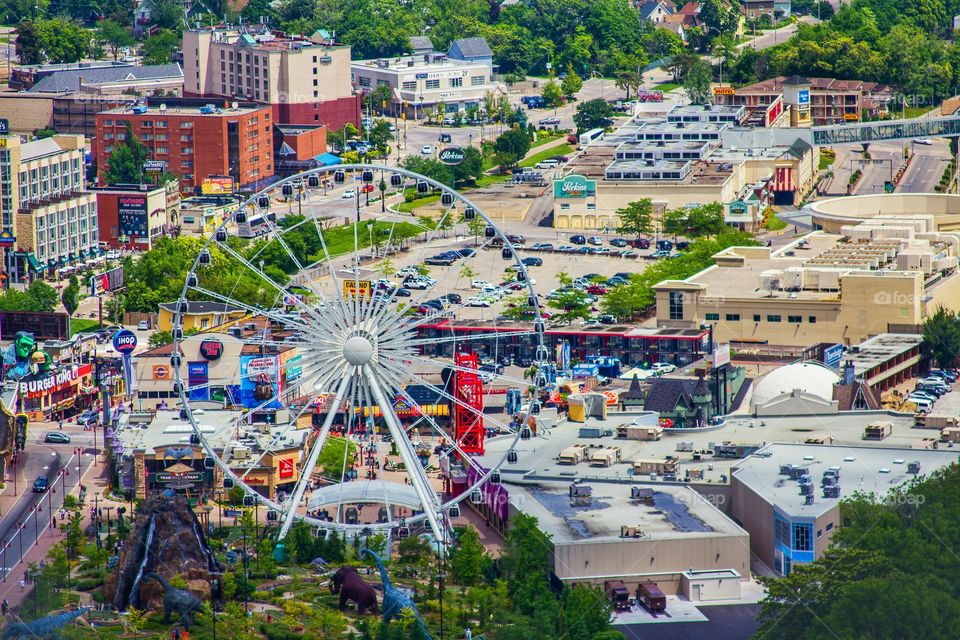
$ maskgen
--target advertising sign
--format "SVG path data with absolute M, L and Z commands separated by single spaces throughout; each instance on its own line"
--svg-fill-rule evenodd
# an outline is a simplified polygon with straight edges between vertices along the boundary
M 441 150 L 438 154 L 438 159 L 441 163 L 452 166 L 461 164 L 465 158 L 465 151 L 458 147 L 448 147 Z
M 733 87 L 725 86 L 718 86 L 713 89 L 713 93 L 718 96 L 721 95 L 735 95 L 735 90 Z
M 799 91 L 798 92 L 798 105 L 810 105 L 810 89 L 804 89 Z
M 577 174 L 571 174 L 562 178 L 554 180 L 554 198 L 582 198 L 596 195 L 596 181 Z
M 730 349 L 729 344 L 725 345 L 719 346 L 713 351 L 713 368 L 719 368 L 730 363 Z
M 188 365 L 188 396 L 190 400 L 209 400 L 208 375 L 208 362 L 190 362 Z
M 168 164 L 166 161 L 160 160 L 146 160 L 143 165 L 143 171 L 146 173 L 162 173 L 166 171 Z
M 842 344 L 834 344 L 824 349 L 823 354 L 823 360 L 826 365 L 832 367 L 837 367 L 839 364 L 843 354 L 844 348 Z
M 246 408 L 253 408 L 262 406 L 264 408 L 282 408 L 281 404 L 277 398 L 281 390 L 280 383 L 278 379 L 279 361 L 277 356 L 240 356 L 240 377 L 239 394 L 240 404 Z
M 124 287 L 124 274 L 123 267 L 117 267 L 103 273 L 91 276 L 90 281 L 90 295 L 95 296 L 108 291 L 115 291 Z
M 278 467 L 279 477 L 282 479 L 291 478 L 294 474 L 294 459 L 280 459 Z
M 167 483 L 172 482 L 175 480 L 185 480 L 195 482 L 203 481 L 204 477 L 204 472 L 192 471 L 190 472 L 177 473 L 165 472 L 158 472 L 155 477 L 155 480 L 159 483 Z
M 286 361 L 284 366 L 285 370 L 285 375 L 287 383 L 289 384 L 295 381 L 301 377 L 303 368 L 302 365 L 302 354 L 298 354 Z
M 205 195 L 228 195 L 233 193 L 233 178 L 229 176 L 211 176 L 203 180 L 201 187 L 201 193 Z
M 64 368 L 56 372 L 49 372 L 41 377 L 20 381 L 18 390 L 18 394 L 23 397 L 32 399 L 42 397 L 43 394 L 61 390 L 70 384 L 79 377 L 90 374 L 91 366 L 88 364 L 80 366 L 72 366 Z
M 729 212 L 732 214 L 746 214 L 748 211 L 748 207 L 746 203 L 741 200 L 737 200 L 730 203 L 729 208 Z
M 4 118 L 0 118 L 0 135 L 5 135 L 9 133 L 9 120 Z
M 3 230 L 0 234 L 0 247 L 8 248 L 14 246 L 16 243 L 16 239 L 13 235 L 9 230 Z
M 152 380 L 167 380 L 171 379 L 171 371 L 169 365 L 152 365 Z
M 124 329 L 115 334 L 113 340 L 113 346 L 116 351 L 124 355 L 128 355 L 136 349 L 137 343 L 137 336 L 131 331 Z
M 342 283 L 343 293 L 344 297 L 353 297 L 358 295 L 365 298 L 370 297 L 371 293 L 371 282 L 367 280 L 354 281 L 356 280 L 345 279 Z
M 212 361 L 219 360 L 223 353 L 223 343 L 219 340 L 215 338 L 207 338 L 202 341 L 199 347 L 199 354 L 207 360 Z
M 148 221 L 147 200 L 146 196 L 119 196 L 117 200 L 118 214 L 118 232 L 120 236 L 127 236 L 148 237 Z

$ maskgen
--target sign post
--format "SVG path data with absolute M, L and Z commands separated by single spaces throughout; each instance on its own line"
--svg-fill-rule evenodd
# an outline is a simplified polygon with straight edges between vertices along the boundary
M 115 334 L 113 340 L 113 346 L 116 351 L 122 355 L 124 371 L 125 386 L 128 392 L 131 388 L 133 375 L 131 361 L 132 352 L 137 348 L 137 335 L 130 331 L 125 329 Z

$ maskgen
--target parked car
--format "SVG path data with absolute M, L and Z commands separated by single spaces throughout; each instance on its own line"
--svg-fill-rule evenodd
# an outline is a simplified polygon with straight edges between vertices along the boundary
M 432 145 L 423 145 L 421 149 L 421 154 L 426 155 L 430 155 L 433 153 L 433 149 Z
M 571 244 L 582 245 L 586 244 L 586 236 L 578 234 L 571 236 L 570 240 Z
M 361 193 L 372 193 L 375 189 L 375 188 L 373 184 L 363 184 L 360 189 Z
M 521 262 L 525 265 L 528 266 L 542 266 L 543 260 L 538 257 L 532 256 L 524 258 Z
M 955 371 L 947 370 L 942 370 L 936 369 L 930 371 L 929 375 L 937 376 L 945 379 L 952 383 L 958 380 L 958 375 Z
M 627 240 L 620 238 L 614 238 L 609 241 L 609 243 L 612 247 L 623 248 L 628 246 Z
M 486 308 L 491 306 L 491 302 L 487 299 L 479 296 L 475 296 L 467 299 L 465 305 L 471 307 L 482 307 Z
M 348 199 L 355 198 L 356 196 L 356 192 L 353 188 L 349 188 L 341 195 L 342 199 Z
M 557 252 L 564 253 L 570 253 L 574 251 L 575 251 L 575 247 L 574 247 L 570 245 L 560 245 L 556 250 Z
M 452 142 L 452 138 L 451 134 L 447 133 L 440 133 L 438 137 L 438 141 L 442 143 L 450 143 Z
M 594 246 L 599 246 L 603 244 L 603 238 L 599 236 L 591 236 L 587 239 L 587 243 Z
M 547 117 L 539 120 L 539 126 L 556 126 L 560 124 L 560 118 L 556 117 Z
M 411 297 L 412 293 L 409 289 L 402 287 L 398 289 L 392 294 L 396 297 Z
M 97 412 L 93 411 L 85 411 L 78 416 L 77 421 L 78 426 L 90 426 L 94 425 L 98 423 L 98 416 Z
M 141 320 L 138 324 L 137 329 L 141 331 L 146 331 L 150 329 L 150 326 L 149 321 L 145 320 Z
M 71 442 L 71 437 L 67 434 L 57 431 L 46 433 L 44 441 L 48 443 L 67 444 Z
M 483 289 L 492 286 L 490 282 L 480 279 L 475 279 L 471 281 L 471 288 L 478 289 Z
M 618 319 L 614 315 L 610 314 L 601 314 L 598 318 L 601 324 L 608 325 L 612 325 L 616 323 Z
M 445 300 L 451 304 L 462 304 L 462 295 L 455 293 L 448 293 L 441 296 L 441 299 Z
M 597 284 L 593 284 L 585 288 L 587 292 L 592 295 L 604 295 L 608 292 L 607 288 L 601 285 Z
M 534 243 L 530 248 L 531 250 L 544 251 L 552 251 L 554 247 L 551 243 Z
M 920 138 L 918 139 L 914 139 L 914 143 L 927 146 L 929 145 L 933 145 L 932 140 L 924 138 Z
M 670 373 L 676 370 L 676 366 L 670 363 L 656 362 L 651 367 L 652 371 L 658 375 L 664 375 L 662 374 Z
M 550 159 L 542 160 L 536 164 L 535 168 L 541 170 L 552 169 L 558 167 L 560 163 L 557 159 Z

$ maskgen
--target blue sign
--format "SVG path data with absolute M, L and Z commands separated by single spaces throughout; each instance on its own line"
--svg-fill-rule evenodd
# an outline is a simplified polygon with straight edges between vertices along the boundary
M 841 344 L 836 344 L 825 348 L 823 354 L 823 360 L 826 365 L 832 367 L 838 367 L 844 351 L 844 346 Z
M 798 105 L 810 105 L 810 89 L 805 89 L 798 91 Z
M 136 349 L 137 343 L 137 336 L 131 331 L 124 329 L 115 334 L 113 338 L 113 348 L 119 353 L 125 355 L 129 355 Z
M 188 368 L 189 400 L 209 400 L 208 373 L 208 363 L 204 361 L 202 362 L 188 362 Z

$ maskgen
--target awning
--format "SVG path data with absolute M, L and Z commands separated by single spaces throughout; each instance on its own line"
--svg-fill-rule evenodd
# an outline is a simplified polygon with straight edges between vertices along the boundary
M 319 166 L 327 166 L 336 165 L 341 163 L 340 157 L 334 154 L 330 153 L 324 153 L 313 157 L 317 162 Z
M 77 259 L 75 254 L 71 252 L 71 253 L 68 254 L 68 262 L 73 262 Z
M 47 261 L 47 270 L 51 270 L 55 269 L 57 265 L 57 261 L 52 259 Z
M 67 264 L 67 260 L 65 256 L 60 256 L 58 262 L 56 263 L 60 266 L 63 266 Z
M 82 249 L 80 250 L 79 251 L 79 258 L 82 260 L 86 258 L 87 253 L 86 249 Z
M 28 265 L 30 270 L 36 273 L 38 273 L 44 270 L 44 268 L 39 261 L 34 255 L 33 253 L 29 253 L 27 256 Z

